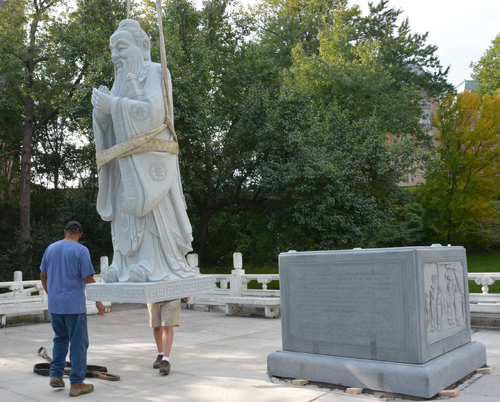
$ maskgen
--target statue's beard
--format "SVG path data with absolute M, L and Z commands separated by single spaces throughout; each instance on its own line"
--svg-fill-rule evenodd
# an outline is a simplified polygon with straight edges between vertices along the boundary
M 127 81 L 127 74 L 132 73 L 137 79 L 141 74 L 141 73 L 144 68 L 144 64 L 143 60 L 139 60 L 133 64 L 125 64 L 122 60 L 118 60 L 115 64 L 115 80 L 111 91 L 115 96 L 122 97 L 128 97 L 127 95 L 133 91 L 129 81 Z

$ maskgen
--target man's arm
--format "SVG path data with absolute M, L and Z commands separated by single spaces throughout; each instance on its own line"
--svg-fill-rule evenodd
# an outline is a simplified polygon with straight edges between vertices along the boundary
M 47 287 L 47 274 L 45 272 L 41 272 L 40 277 L 42 284 L 43 287 L 46 293 L 48 294 Z
M 96 301 L 96 306 L 98 310 L 98 315 L 104 315 L 105 313 L 105 308 L 101 301 Z M 83 279 L 86 285 L 90 283 L 96 283 L 95 279 L 94 279 L 93 275 L 89 275 Z

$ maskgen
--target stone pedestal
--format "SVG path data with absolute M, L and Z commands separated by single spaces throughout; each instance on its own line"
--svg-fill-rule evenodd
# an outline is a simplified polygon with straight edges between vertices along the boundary
M 283 350 L 268 356 L 268 370 L 270 375 L 297 378 L 429 398 L 486 363 L 486 353 L 483 345 L 471 342 L 466 255 L 463 247 L 410 247 L 400 248 L 291 253 L 280 254 L 280 277 Z
M 215 280 L 213 276 L 200 276 L 195 278 L 158 282 L 135 283 L 131 282 L 101 283 L 87 284 L 87 300 L 127 303 L 151 303 L 177 299 L 213 291 L 215 288 Z

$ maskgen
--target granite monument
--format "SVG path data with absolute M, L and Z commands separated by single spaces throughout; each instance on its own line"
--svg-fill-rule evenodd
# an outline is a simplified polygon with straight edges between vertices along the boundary
M 463 247 L 407 247 L 399 248 L 290 253 L 283 253 L 279 257 L 282 318 L 282 349 L 268 356 L 268 373 L 273 376 L 288 377 L 429 398 L 486 363 L 486 355 L 484 345 L 471 341 L 466 255 Z

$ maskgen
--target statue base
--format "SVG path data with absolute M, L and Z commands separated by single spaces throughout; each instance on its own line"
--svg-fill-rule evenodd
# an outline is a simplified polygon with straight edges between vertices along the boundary
M 407 395 L 423 398 L 431 398 L 451 385 L 486 364 L 486 351 L 484 345 L 478 342 L 471 342 L 422 364 L 411 364 L 332 356 L 295 352 L 280 350 L 268 355 L 268 372 L 270 376 L 303 379 L 316 382 L 333 384 L 348 387 L 368 389 L 377 391 Z
M 147 282 L 141 283 L 127 282 L 105 283 L 95 283 L 86 285 L 87 299 L 93 301 L 127 303 L 151 303 L 178 299 L 184 297 L 190 297 L 196 295 L 213 291 L 215 288 L 215 277 L 206 275 L 187 279 L 182 279 L 160 282 Z

